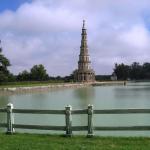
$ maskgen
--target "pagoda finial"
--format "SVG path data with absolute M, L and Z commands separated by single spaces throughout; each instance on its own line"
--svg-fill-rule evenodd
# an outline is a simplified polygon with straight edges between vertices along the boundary
M 83 29 L 85 29 L 85 20 L 83 20 Z

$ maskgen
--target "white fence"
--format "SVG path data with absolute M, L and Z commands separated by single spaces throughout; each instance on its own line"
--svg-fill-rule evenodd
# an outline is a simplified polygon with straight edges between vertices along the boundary
M 15 128 L 28 129 L 50 130 L 66 131 L 66 136 L 72 137 L 72 131 L 87 131 L 87 137 L 92 137 L 94 134 L 94 130 L 103 131 L 109 130 L 110 131 L 123 131 L 127 130 L 138 131 L 150 130 L 150 126 L 116 126 L 112 127 L 108 126 L 94 126 L 93 123 L 93 115 L 96 114 L 128 114 L 139 113 L 143 113 L 145 114 L 150 113 L 150 109 L 119 109 L 99 110 L 93 110 L 93 105 L 88 105 L 88 107 L 87 109 L 79 110 L 72 110 L 72 107 L 69 105 L 65 107 L 65 110 L 45 110 L 25 109 L 17 109 L 13 108 L 13 104 L 9 103 L 6 108 L 2 108 L 0 109 L 0 113 L 7 113 L 7 123 L 1 123 L 0 121 L 0 127 L 6 127 L 7 129 L 7 133 L 9 134 L 13 134 L 15 130 L 14 131 Z M 14 113 L 33 114 L 53 114 L 65 115 L 65 126 L 55 126 L 47 125 L 49 126 L 39 125 L 29 125 L 15 124 L 14 121 Z M 87 122 L 88 120 L 87 126 L 72 126 L 72 115 L 79 115 L 81 114 L 87 114 Z

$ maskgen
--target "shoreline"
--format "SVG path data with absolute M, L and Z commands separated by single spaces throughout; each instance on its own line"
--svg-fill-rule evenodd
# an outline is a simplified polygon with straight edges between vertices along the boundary
M 52 84 L 47 85 L 33 86 L 26 86 L 20 87 L 22 86 L 18 87 L 6 87 L 0 88 L 0 92 L 7 92 L 5 93 L 9 92 L 11 93 L 24 92 L 32 92 L 37 91 L 37 92 L 50 90 L 51 89 L 59 89 L 74 88 L 81 88 L 89 86 L 101 86 L 105 85 L 103 86 L 107 85 L 105 86 L 110 85 L 124 85 L 127 83 L 124 81 L 106 81 L 104 82 L 97 82 L 81 83 L 68 83 Z
M 8 87 L 0 88 L 0 94 L 13 94 L 24 93 L 39 92 L 47 92 L 51 90 L 65 89 L 72 88 L 81 88 L 89 86 L 91 86 L 91 82 L 90 84 L 88 83 L 85 84 L 81 83 L 62 83 L 58 84 L 53 84 L 45 85 L 35 86 L 31 86 L 15 87 Z
M 126 85 L 127 81 L 112 81 L 98 82 L 97 81 L 91 84 L 94 86 L 98 86 L 107 85 Z

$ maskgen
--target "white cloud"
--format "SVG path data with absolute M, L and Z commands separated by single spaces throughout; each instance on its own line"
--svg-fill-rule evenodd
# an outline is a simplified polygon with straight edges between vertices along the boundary
M 91 56 L 92 64 L 97 74 L 104 74 L 111 73 L 115 62 L 121 63 L 119 62 L 131 63 L 134 61 L 144 62 L 150 60 L 150 47 L 149 43 L 150 39 L 149 27 L 146 23 L 145 16 L 146 15 L 147 20 L 150 13 L 149 9 L 150 5 L 150 0 L 137 0 L 136 2 L 129 0 L 96 0 L 92 1 L 84 0 L 57 0 L 59 1 L 51 0 L 34 0 L 30 3 L 24 3 L 15 11 L 6 10 L 6 11 L 0 13 L 0 37 L 2 40 L 2 45 L 5 53 L 10 60 L 12 65 L 11 70 L 12 72 L 17 73 L 25 69 L 29 69 L 35 64 L 41 63 L 45 65 L 50 75 L 66 75 L 71 73 L 77 66 L 78 57 L 80 45 L 80 39 L 82 20 L 86 19 L 87 23 L 86 24 L 88 31 L 88 39 L 89 51 Z
M 120 39 L 126 43 L 128 45 L 130 45 L 136 48 L 141 49 L 147 48 L 149 45 L 150 39 L 149 34 L 147 30 L 144 26 L 140 25 L 135 25 L 137 26 L 134 26 L 130 29 L 128 31 L 124 31 L 120 36 Z

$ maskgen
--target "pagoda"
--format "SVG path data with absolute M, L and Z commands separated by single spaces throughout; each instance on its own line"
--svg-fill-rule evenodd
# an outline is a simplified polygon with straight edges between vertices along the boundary
M 83 19 L 83 24 L 81 38 L 81 42 L 80 51 L 78 65 L 78 70 L 77 68 L 74 72 L 74 80 L 77 82 L 91 82 L 95 81 L 95 73 L 93 69 L 91 67 L 91 63 L 88 52 L 87 39 L 87 35 L 85 26 L 85 22 Z

